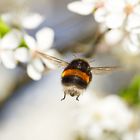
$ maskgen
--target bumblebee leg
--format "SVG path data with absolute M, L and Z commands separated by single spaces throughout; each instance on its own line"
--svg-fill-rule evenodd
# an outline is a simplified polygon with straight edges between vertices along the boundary
M 66 93 L 64 93 L 64 97 L 60 100 L 63 101 L 66 97 Z
M 79 94 L 76 98 L 77 101 L 79 101 L 79 96 L 80 96 Z

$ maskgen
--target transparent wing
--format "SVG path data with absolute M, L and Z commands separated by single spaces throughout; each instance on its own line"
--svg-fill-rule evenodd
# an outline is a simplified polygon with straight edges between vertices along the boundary
M 91 67 L 91 71 L 95 74 L 105 74 L 113 72 L 119 70 L 123 69 L 122 68 L 117 66 L 109 66 L 111 67 L 105 66 L 107 67 Z
M 40 58 L 49 60 L 51 62 L 57 65 L 62 66 L 67 66 L 69 63 L 60 59 L 57 58 L 49 55 L 40 51 L 36 51 Z

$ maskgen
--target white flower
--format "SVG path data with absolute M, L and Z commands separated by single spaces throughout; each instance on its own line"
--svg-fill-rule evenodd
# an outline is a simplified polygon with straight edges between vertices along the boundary
M 80 1 L 76 1 L 71 3 L 67 6 L 69 10 L 82 15 L 88 15 L 92 13 L 93 13 L 96 21 L 100 23 L 102 23 L 108 27 L 113 29 L 116 28 L 120 28 L 120 27 L 125 29 L 128 31 L 135 32 L 139 33 L 140 31 L 140 1 L 138 0 L 99 0 L 82 0 Z
M 126 51 L 130 54 L 135 55 L 139 55 L 140 53 L 140 34 L 137 34 L 131 33 L 130 36 L 129 36 L 125 38 L 124 39 L 122 45 Z
M 122 49 L 123 49 L 128 53 L 132 55 L 136 55 L 140 54 L 140 34 L 135 33 L 131 32 L 124 31 L 120 29 L 113 29 L 109 31 L 105 36 L 105 40 L 107 44 L 112 46 L 115 47 L 122 47 Z
M 16 57 L 18 61 L 22 61 L 22 59 L 25 63 L 25 61 L 29 61 L 27 65 L 27 73 L 31 78 L 35 80 L 39 80 L 42 76 L 42 74 L 45 68 L 41 60 L 36 53 L 37 50 L 42 51 L 46 51 L 48 52 L 51 47 L 53 43 L 54 37 L 54 33 L 52 29 L 50 28 L 44 28 L 42 29 L 36 33 L 36 40 L 32 37 L 28 35 L 25 35 L 24 38 L 26 43 L 29 48 L 19 48 L 15 51 Z M 47 67 L 49 65 L 48 63 Z M 27 56 L 27 60 L 26 58 Z
M 43 19 L 43 18 L 40 14 L 36 13 L 30 13 L 23 11 L 25 12 L 20 12 L 6 13 L 1 15 L 2 20 L 3 20 L 9 25 L 13 27 L 23 28 L 28 29 L 33 29 L 37 27 L 42 23 Z
M 4 36 L 4 37 L 0 39 L 0 60 L 6 68 L 11 68 L 11 69 L 16 67 L 16 63 L 17 63 L 15 58 L 14 55 L 14 50 L 19 46 L 21 39 L 21 34 L 20 32 L 16 30 L 13 30 L 11 31 Z
M 81 113 L 79 113 L 78 121 L 80 130 L 81 130 L 84 135 L 91 139 L 102 139 L 102 138 L 106 132 L 113 132 L 120 135 L 124 132 L 126 132 L 133 122 L 134 121 L 134 117 L 133 113 L 129 110 L 124 102 L 118 97 L 114 95 L 111 95 L 102 99 L 93 99 L 91 102 L 91 96 L 88 102 L 84 105 L 86 106 L 82 105 Z
M 67 6 L 70 11 L 77 13 L 81 15 L 88 15 L 92 13 L 95 9 L 102 6 L 103 4 L 103 0 L 82 0 L 80 1 L 76 1 L 69 4 L 67 5 L 69 6 Z
M 140 4 L 139 0 L 106 0 L 103 7 L 99 8 L 96 10 L 94 15 L 97 22 L 101 22 L 105 23 L 105 25 L 109 28 L 118 28 L 123 26 L 123 27 L 129 31 L 133 30 L 132 29 L 140 26 Z
M 100 124 L 104 130 L 109 130 L 113 131 L 122 132 L 126 130 L 127 130 L 127 129 L 130 125 L 132 123 L 133 119 L 132 117 L 133 117 L 132 113 L 123 102 L 119 97 L 115 96 L 111 95 L 113 96 L 109 96 L 104 99 L 100 102 L 100 104 L 97 108 L 96 113 L 100 115 L 101 119 L 100 121 L 99 119 Z

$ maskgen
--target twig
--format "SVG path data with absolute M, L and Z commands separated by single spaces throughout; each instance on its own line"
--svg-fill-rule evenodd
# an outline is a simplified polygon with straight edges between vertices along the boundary
M 106 30 L 102 33 L 97 33 L 100 31 L 98 31 L 95 33 L 96 35 L 94 39 L 90 41 L 92 42 L 89 43 L 91 46 L 88 51 L 84 54 L 84 57 L 89 58 L 90 57 L 94 54 L 95 54 L 96 51 L 99 44 L 103 38 L 105 34 L 109 31 L 111 30 L 109 29 Z

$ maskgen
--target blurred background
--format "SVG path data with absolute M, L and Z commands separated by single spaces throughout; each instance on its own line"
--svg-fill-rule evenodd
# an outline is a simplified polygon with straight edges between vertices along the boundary
M 70 0 L 42 0 L 38 1 L 32 0 L 0 0 L 0 14 L 16 12 L 20 10 L 22 11 L 26 10 L 41 14 L 44 18 L 43 22 L 36 28 L 31 30 L 24 30 L 34 38 L 37 31 L 44 27 L 51 27 L 54 31 L 55 35 L 52 49 L 57 52 L 55 56 L 64 60 L 69 61 L 79 56 L 88 60 L 92 60 L 91 65 L 94 66 L 115 66 L 115 65 L 124 67 L 124 71 L 118 71 L 110 74 L 102 75 L 93 75 L 93 79 L 87 90 L 80 96 L 79 102 L 69 96 L 64 101 L 60 101 L 63 96 L 63 88 L 61 82 L 61 73 L 64 69 L 60 67 L 56 69 L 47 71 L 40 80 L 36 81 L 32 80 L 26 73 L 25 65 L 19 65 L 14 69 L 8 69 L 1 65 L 0 70 L 0 140 L 47 140 L 126 140 L 140 140 L 139 109 L 140 97 L 140 80 L 139 71 L 140 65 L 139 63 L 140 57 L 139 53 L 135 55 L 130 53 L 120 47 L 109 46 L 103 37 L 104 33 L 104 27 L 99 25 L 94 19 L 92 14 L 87 16 L 82 16 L 74 13 L 68 10 L 67 5 L 74 1 Z

